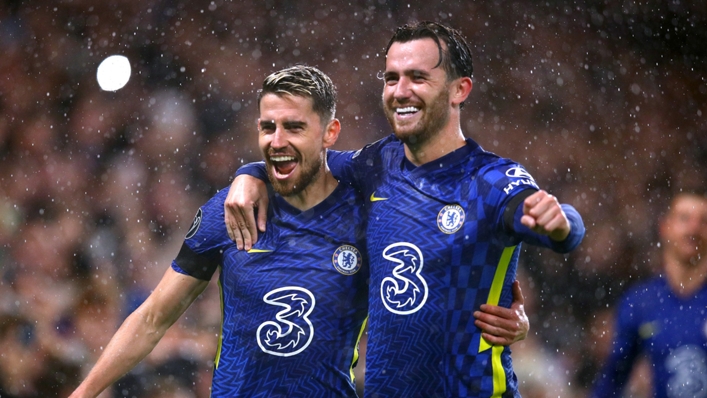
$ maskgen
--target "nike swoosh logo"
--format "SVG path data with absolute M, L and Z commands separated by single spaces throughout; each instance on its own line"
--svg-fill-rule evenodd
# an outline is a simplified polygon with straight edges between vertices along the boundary
M 370 197 L 370 201 L 372 202 L 381 201 L 387 200 L 389 198 L 375 197 L 375 192 L 373 192 Z
M 246 252 L 248 253 L 266 253 L 271 252 L 274 250 L 258 249 L 251 249 Z

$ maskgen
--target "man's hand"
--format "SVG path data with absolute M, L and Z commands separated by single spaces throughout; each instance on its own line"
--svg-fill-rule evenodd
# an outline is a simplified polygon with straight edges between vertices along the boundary
M 549 236 L 553 240 L 558 242 L 562 241 L 569 235 L 571 227 L 568 219 L 556 198 L 545 191 L 539 190 L 525 199 L 523 206 L 523 211 L 524 215 L 521 218 L 521 223 L 537 233 Z
M 514 281 L 512 288 L 513 294 L 513 301 L 510 308 L 504 308 L 504 307 L 482 304 L 479 311 L 474 311 L 475 325 L 481 329 L 483 338 L 490 344 L 508 346 L 515 342 L 525 339 L 529 330 L 529 322 L 524 309 L 524 298 L 518 281 Z
M 269 202 L 266 185 L 264 181 L 248 175 L 240 175 L 232 182 L 226 199 L 224 203 L 224 214 L 227 230 L 230 238 L 235 241 L 239 250 L 250 250 L 258 238 L 258 231 L 264 232 L 267 219 L 267 209 Z M 257 227 L 256 229 L 255 208 L 261 209 L 258 213 Z

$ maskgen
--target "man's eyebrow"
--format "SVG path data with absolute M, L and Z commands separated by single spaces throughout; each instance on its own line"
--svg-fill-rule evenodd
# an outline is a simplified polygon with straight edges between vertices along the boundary
M 405 71 L 406 74 L 409 75 L 416 77 L 426 77 L 430 76 L 430 73 L 428 71 L 416 69 L 412 69 L 412 70 Z
M 286 129 L 297 128 L 301 128 L 306 126 L 307 124 L 306 122 L 302 121 L 285 121 L 284 123 L 283 121 L 283 125 Z
M 269 128 L 274 126 L 275 124 L 276 123 L 272 120 L 262 120 L 259 122 L 259 126 L 262 128 Z
M 431 75 L 428 71 L 417 69 L 410 69 L 408 70 L 403 71 L 403 75 L 407 76 L 420 77 L 427 77 Z M 384 72 L 383 77 L 385 79 L 398 77 L 400 73 L 393 71 L 388 71 Z

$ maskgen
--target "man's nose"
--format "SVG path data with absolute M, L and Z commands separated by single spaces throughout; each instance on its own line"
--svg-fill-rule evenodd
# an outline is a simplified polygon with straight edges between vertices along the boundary
M 286 132 L 285 134 L 283 127 L 276 127 L 275 131 L 272 136 L 271 143 L 271 147 L 276 148 L 274 149 L 283 148 L 287 146 Z
M 395 87 L 394 96 L 396 100 L 405 99 L 411 97 L 411 84 L 410 80 L 406 77 L 400 77 Z

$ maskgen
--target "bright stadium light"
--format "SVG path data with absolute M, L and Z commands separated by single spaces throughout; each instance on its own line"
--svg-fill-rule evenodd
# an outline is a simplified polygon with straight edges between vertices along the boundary
M 126 85 L 131 75 L 131 70 L 130 63 L 127 57 L 120 55 L 112 55 L 103 60 L 98 67 L 97 72 L 97 81 L 102 90 L 107 91 L 117 91 Z

